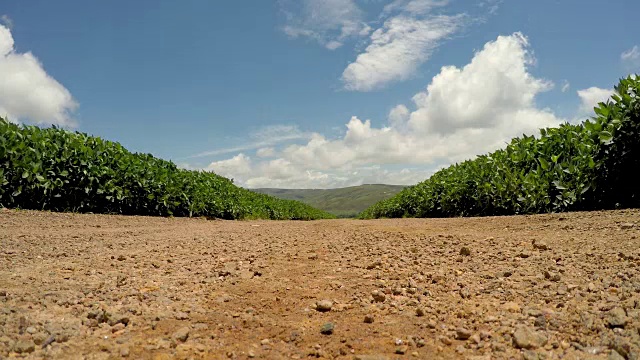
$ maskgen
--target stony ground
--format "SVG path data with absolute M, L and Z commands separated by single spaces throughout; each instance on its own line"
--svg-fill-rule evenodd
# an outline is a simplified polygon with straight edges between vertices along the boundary
M 0 358 L 115 358 L 154 359 L 175 358 L 300 359 L 310 357 L 341 359 L 639 359 L 640 353 L 640 211 L 630 211 L 491 218 L 362 221 L 346 220 L 306 222 L 227 221 L 61 214 L 0 210 Z

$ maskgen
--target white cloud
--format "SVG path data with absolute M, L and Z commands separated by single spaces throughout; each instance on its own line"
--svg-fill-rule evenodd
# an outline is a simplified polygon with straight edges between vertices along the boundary
M 306 37 L 316 40 L 328 49 L 334 50 L 340 47 L 350 38 L 368 35 L 371 29 L 363 20 L 363 13 L 354 0 L 280 0 L 281 8 L 287 19 L 287 23 L 283 29 L 286 34 L 293 38 Z
M 251 139 L 251 142 L 242 145 L 226 148 L 206 151 L 193 155 L 187 158 L 194 158 L 211 156 L 237 152 L 240 152 L 268 147 L 294 140 L 302 140 L 309 139 L 312 134 L 300 131 L 298 127 L 293 125 L 271 125 L 264 127 L 250 135 Z
M 10 29 L 0 24 L 0 116 L 7 116 L 12 120 L 33 122 L 39 124 L 54 124 L 64 126 L 74 126 L 76 122 L 72 119 L 72 114 L 78 106 L 69 91 L 62 85 L 46 73 L 42 65 L 32 53 L 17 53 L 14 48 L 14 41 Z
M 375 128 L 370 120 L 362 120 L 354 115 L 346 125 L 347 132 L 339 139 L 329 139 L 316 132 L 306 144 L 293 144 L 282 149 L 276 159 L 267 160 L 236 158 L 211 164 L 210 169 L 217 171 L 225 170 L 225 175 L 241 179 L 240 184 L 250 187 L 275 187 L 320 188 L 355 185 L 373 182 L 384 182 L 400 184 L 414 184 L 424 179 L 438 167 L 501 148 L 512 138 L 524 134 L 537 134 L 539 128 L 558 125 L 562 121 L 549 110 L 536 108 L 535 96 L 552 88 L 551 82 L 533 77 L 527 68 L 533 63 L 527 39 L 518 32 L 510 36 L 502 36 L 486 44 L 482 50 L 476 53 L 470 63 L 461 68 L 446 65 L 424 90 L 413 97 L 413 106 L 398 105 L 390 111 L 387 125 Z
M 13 21 L 8 15 L 4 14 L 1 16 L 0 17 L 0 24 L 3 25 L 9 29 L 12 29 L 13 27 Z
M 383 17 L 396 12 L 403 12 L 415 15 L 423 15 L 427 14 L 435 8 L 444 6 L 449 4 L 449 0 L 395 0 L 385 6 L 382 13 Z
M 265 158 L 268 157 L 272 157 L 276 155 L 276 152 L 274 148 L 272 147 L 268 147 L 264 148 L 261 148 L 256 151 L 256 155 L 259 157 Z
M 489 14 L 493 15 L 497 13 L 501 4 L 502 4 L 503 0 L 484 0 L 486 1 L 481 1 L 479 4 L 480 7 L 485 8 L 488 10 Z
M 563 85 L 561 89 L 561 90 L 564 94 L 566 92 L 570 89 L 570 85 L 569 81 L 565 80 L 564 79 Z
M 609 89 L 604 89 L 596 87 L 590 87 L 590 88 L 576 91 L 581 101 L 579 112 L 580 115 L 584 115 L 592 113 L 594 108 L 598 103 L 602 102 L 606 102 L 613 94 L 615 90 Z
M 354 91 L 370 91 L 384 86 L 389 83 L 407 79 L 415 73 L 419 66 L 428 60 L 435 49 L 439 46 L 441 42 L 460 28 L 463 24 L 465 16 L 461 15 L 453 16 L 442 15 L 430 17 L 426 19 L 418 19 L 408 16 L 401 15 L 391 18 L 385 22 L 383 27 L 373 32 L 371 36 L 371 42 L 364 52 L 358 55 L 355 61 L 349 64 L 342 74 L 342 80 L 346 89 Z
M 251 168 L 252 164 L 250 158 L 242 153 L 240 153 L 232 158 L 225 160 L 217 161 L 210 164 L 205 170 L 213 171 L 219 175 L 231 178 L 237 178 L 241 179 L 245 176 L 251 173 Z
M 621 61 L 629 68 L 636 68 L 640 67 L 640 47 L 636 45 L 630 49 L 626 51 L 621 54 Z

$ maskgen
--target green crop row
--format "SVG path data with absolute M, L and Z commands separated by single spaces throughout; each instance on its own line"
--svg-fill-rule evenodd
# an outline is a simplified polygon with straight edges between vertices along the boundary
M 424 182 L 407 188 L 391 199 L 379 202 L 360 214 L 360 218 L 403 217 L 439 217 L 504 215 L 640 207 L 640 187 L 636 177 L 640 162 L 640 76 L 631 76 L 620 81 L 615 93 L 607 103 L 600 103 L 595 109 L 595 117 L 578 125 L 564 124 L 557 128 L 541 129 L 539 137 L 527 136 L 513 139 L 506 148 L 449 167 L 437 172 Z
M 74 133 L 54 127 L 43 129 L 33 126 L 19 126 L 0 117 L 0 207 L 62 211 L 123 214 L 131 215 L 186 216 L 202 216 L 227 219 L 261 218 L 266 219 L 298 219 L 305 220 L 334 217 L 329 214 L 296 201 L 283 200 L 257 193 L 235 186 L 230 180 L 210 172 L 185 170 L 177 167 L 174 163 L 156 158 L 149 154 L 131 153 L 119 144 L 81 133 Z

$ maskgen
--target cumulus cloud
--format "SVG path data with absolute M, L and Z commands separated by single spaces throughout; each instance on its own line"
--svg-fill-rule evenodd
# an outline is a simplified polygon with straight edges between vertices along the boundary
M 627 67 L 631 69 L 640 68 L 640 47 L 636 45 L 621 54 L 621 60 Z
M 267 147 L 265 148 L 261 148 L 256 151 L 256 155 L 259 157 L 265 158 L 268 157 L 272 157 L 276 155 L 276 150 L 272 147 Z
M 39 124 L 52 124 L 70 127 L 76 125 L 72 115 L 78 105 L 68 90 L 56 80 L 47 74 L 42 65 L 31 52 L 21 53 L 16 52 L 14 48 L 14 40 L 9 27 L 0 25 L 0 115 L 8 117 L 12 120 L 33 122 Z
M 346 133 L 338 139 L 331 139 L 316 133 L 305 143 L 286 146 L 278 154 L 278 158 L 269 160 L 251 159 L 244 155 L 227 160 L 211 163 L 209 169 L 240 180 L 239 184 L 250 187 L 275 187 L 322 188 L 355 185 L 371 182 L 382 182 L 398 184 L 414 184 L 426 178 L 436 168 L 500 148 L 513 137 L 524 134 L 536 134 L 541 127 L 555 126 L 563 121 L 547 109 L 539 109 L 535 103 L 535 96 L 551 89 L 553 85 L 550 81 L 534 77 L 528 70 L 533 63 L 527 38 L 519 33 L 508 36 L 500 36 L 475 54 L 469 64 L 461 68 L 446 65 L 432 80 L 425 90 L 415 95 L 410 106 L 400 104 L 390 111 L 386 124 L 377 128 L 369 121 L 353 116 L 346 125 Z
M 596 87 L 590 87 L 590 88 L 576 91 L 580 99 L 581 103 L 579 111 L 580 115 L 588 114 L 593 112 L 594 106 L 595 108 L 599 102 L 605 102 L 613 95 L 614 91 L 613 89 L 604 89 Z
M 283 29 L 286 34 L 293 38 L 304 37 L 313 39 L 330 50 L 334 50 L 342 46 L 346 40 L 354 37 L 365 36 L 372 30 L 363 20 L 363 13 L 354 0 L 280 0 L 281 8 L 287 19 L 287 23 Z
M 342 74 L 342 80 L 346 89 L 354 91 L 370 91 L 395 81 L 405 80 L 414 74 L 420 65 L 427 61 L 441 42 L 456 31 L 462 26 L 465 16 L 461 15 L 452 16 L 444 15 L 435 16 L 424 19 L 419 19 L 404 15 L 400 15 L 391 18 L 385 22 L 382 28 L 378 29 L 371 34 L 371 42 L 367 47 L 364 52 L 358 55 L 355 61 L 349 64 Z
M 12 29 L 13 27 L 13 21 L 8 15 L 4 14 L 1 16 L 0 17 L 0 23 L 9 29 Z

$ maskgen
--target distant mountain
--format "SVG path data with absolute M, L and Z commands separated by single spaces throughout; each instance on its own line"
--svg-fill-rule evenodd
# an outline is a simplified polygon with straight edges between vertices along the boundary
M 399 185 L 369 184 L 365 185 L 334 189 L 280 189 L 270 188 L 250 189 L 253 191 L 284 199 L 297 200 L 317 208 L 334 214 L 340 217 L 353 217 L 370 206 L 380 201 L 391 197 L 405 188 L 405 186 Z

